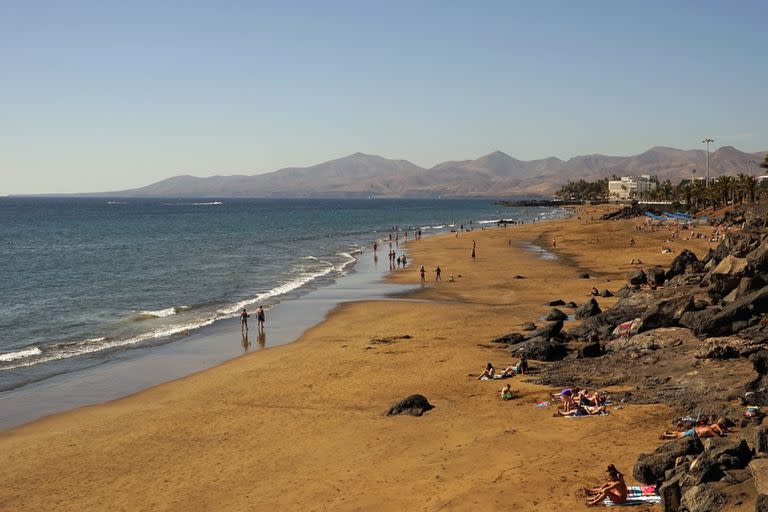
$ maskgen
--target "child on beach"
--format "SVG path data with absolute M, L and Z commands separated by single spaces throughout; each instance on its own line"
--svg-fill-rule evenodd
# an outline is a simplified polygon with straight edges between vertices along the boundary
M 501 389 L 500 394 L 500 396 L 501 400 L 505 401 L 510 400 L 513 398 L 513 394 L 511 390 L 511 385 L 507 384 Z

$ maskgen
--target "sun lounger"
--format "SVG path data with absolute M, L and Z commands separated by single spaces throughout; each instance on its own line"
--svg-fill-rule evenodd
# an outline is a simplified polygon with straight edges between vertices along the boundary
M 657 503 L 660 503 L 661 497 L 657 495 L 655 486 L 652 485 L 648 486 L 628 486 L 628 496 L 625 503 L 619 504 L 613 503 L 608 497 L 604 501 L 605 506 L 628 506 L 645 505 Z

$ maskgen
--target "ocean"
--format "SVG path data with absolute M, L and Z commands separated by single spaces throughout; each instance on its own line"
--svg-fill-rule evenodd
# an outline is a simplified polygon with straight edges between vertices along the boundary
M 478 229 L 501 218 L 526 220 L 563 215 L 562 211 L 549 208 L 516 209 L 497 206 L 490 200 L 191 199 L 0 198 L 0 391 L 8 391 L 55 376 L 72 373 L 106 363 L 125 351 L 147 351 L 182 340 L 192 333 L 237 316 L 243 307 L 253 310 L 260 304 L 269 310 L 277 304 L 295 299 L 353 273 L 361 253 L 370 252 L 374 241 L 379 241 L 381 259 L 386 258 L 390 232 L 403 241 L 406 229 L 421 229 L 424 237 L 464 226 Z

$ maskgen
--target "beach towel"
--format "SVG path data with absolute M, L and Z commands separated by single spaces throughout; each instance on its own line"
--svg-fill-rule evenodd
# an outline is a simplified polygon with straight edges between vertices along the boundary
M 633 506 L 660 503 L 661 497 L 656 494 L 656 488 L 653 484 L 648 486 L 628 486 L 628 496 L 626 502 L 619 504 L 613 503 L 608 497 L 604 501 L 604 506 Z

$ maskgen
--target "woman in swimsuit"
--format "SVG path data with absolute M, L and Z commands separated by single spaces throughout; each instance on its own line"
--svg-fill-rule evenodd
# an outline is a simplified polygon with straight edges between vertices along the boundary
M 613 464 L 610 464 L 607 469 L 608 477 L 608 482 L 601 487 L 589 488 L 585 488 L 584 490 L 588 496 L 593 497 L 585 503 L 589 506 L 594 506 L 600 504 L 605 498 L 609 498 L 615 504 L 621 504 L 626 502 L 628 491 L 627 486 L 624 480 L 624 476 L 617 470 Z
M 489 379 L 493 379 L 495 374 L 495 368 L 492 363 L 489 362 L 486 367 L 485 369 L 479 376 L 476 380 L 480 380 L 484 378 Z

